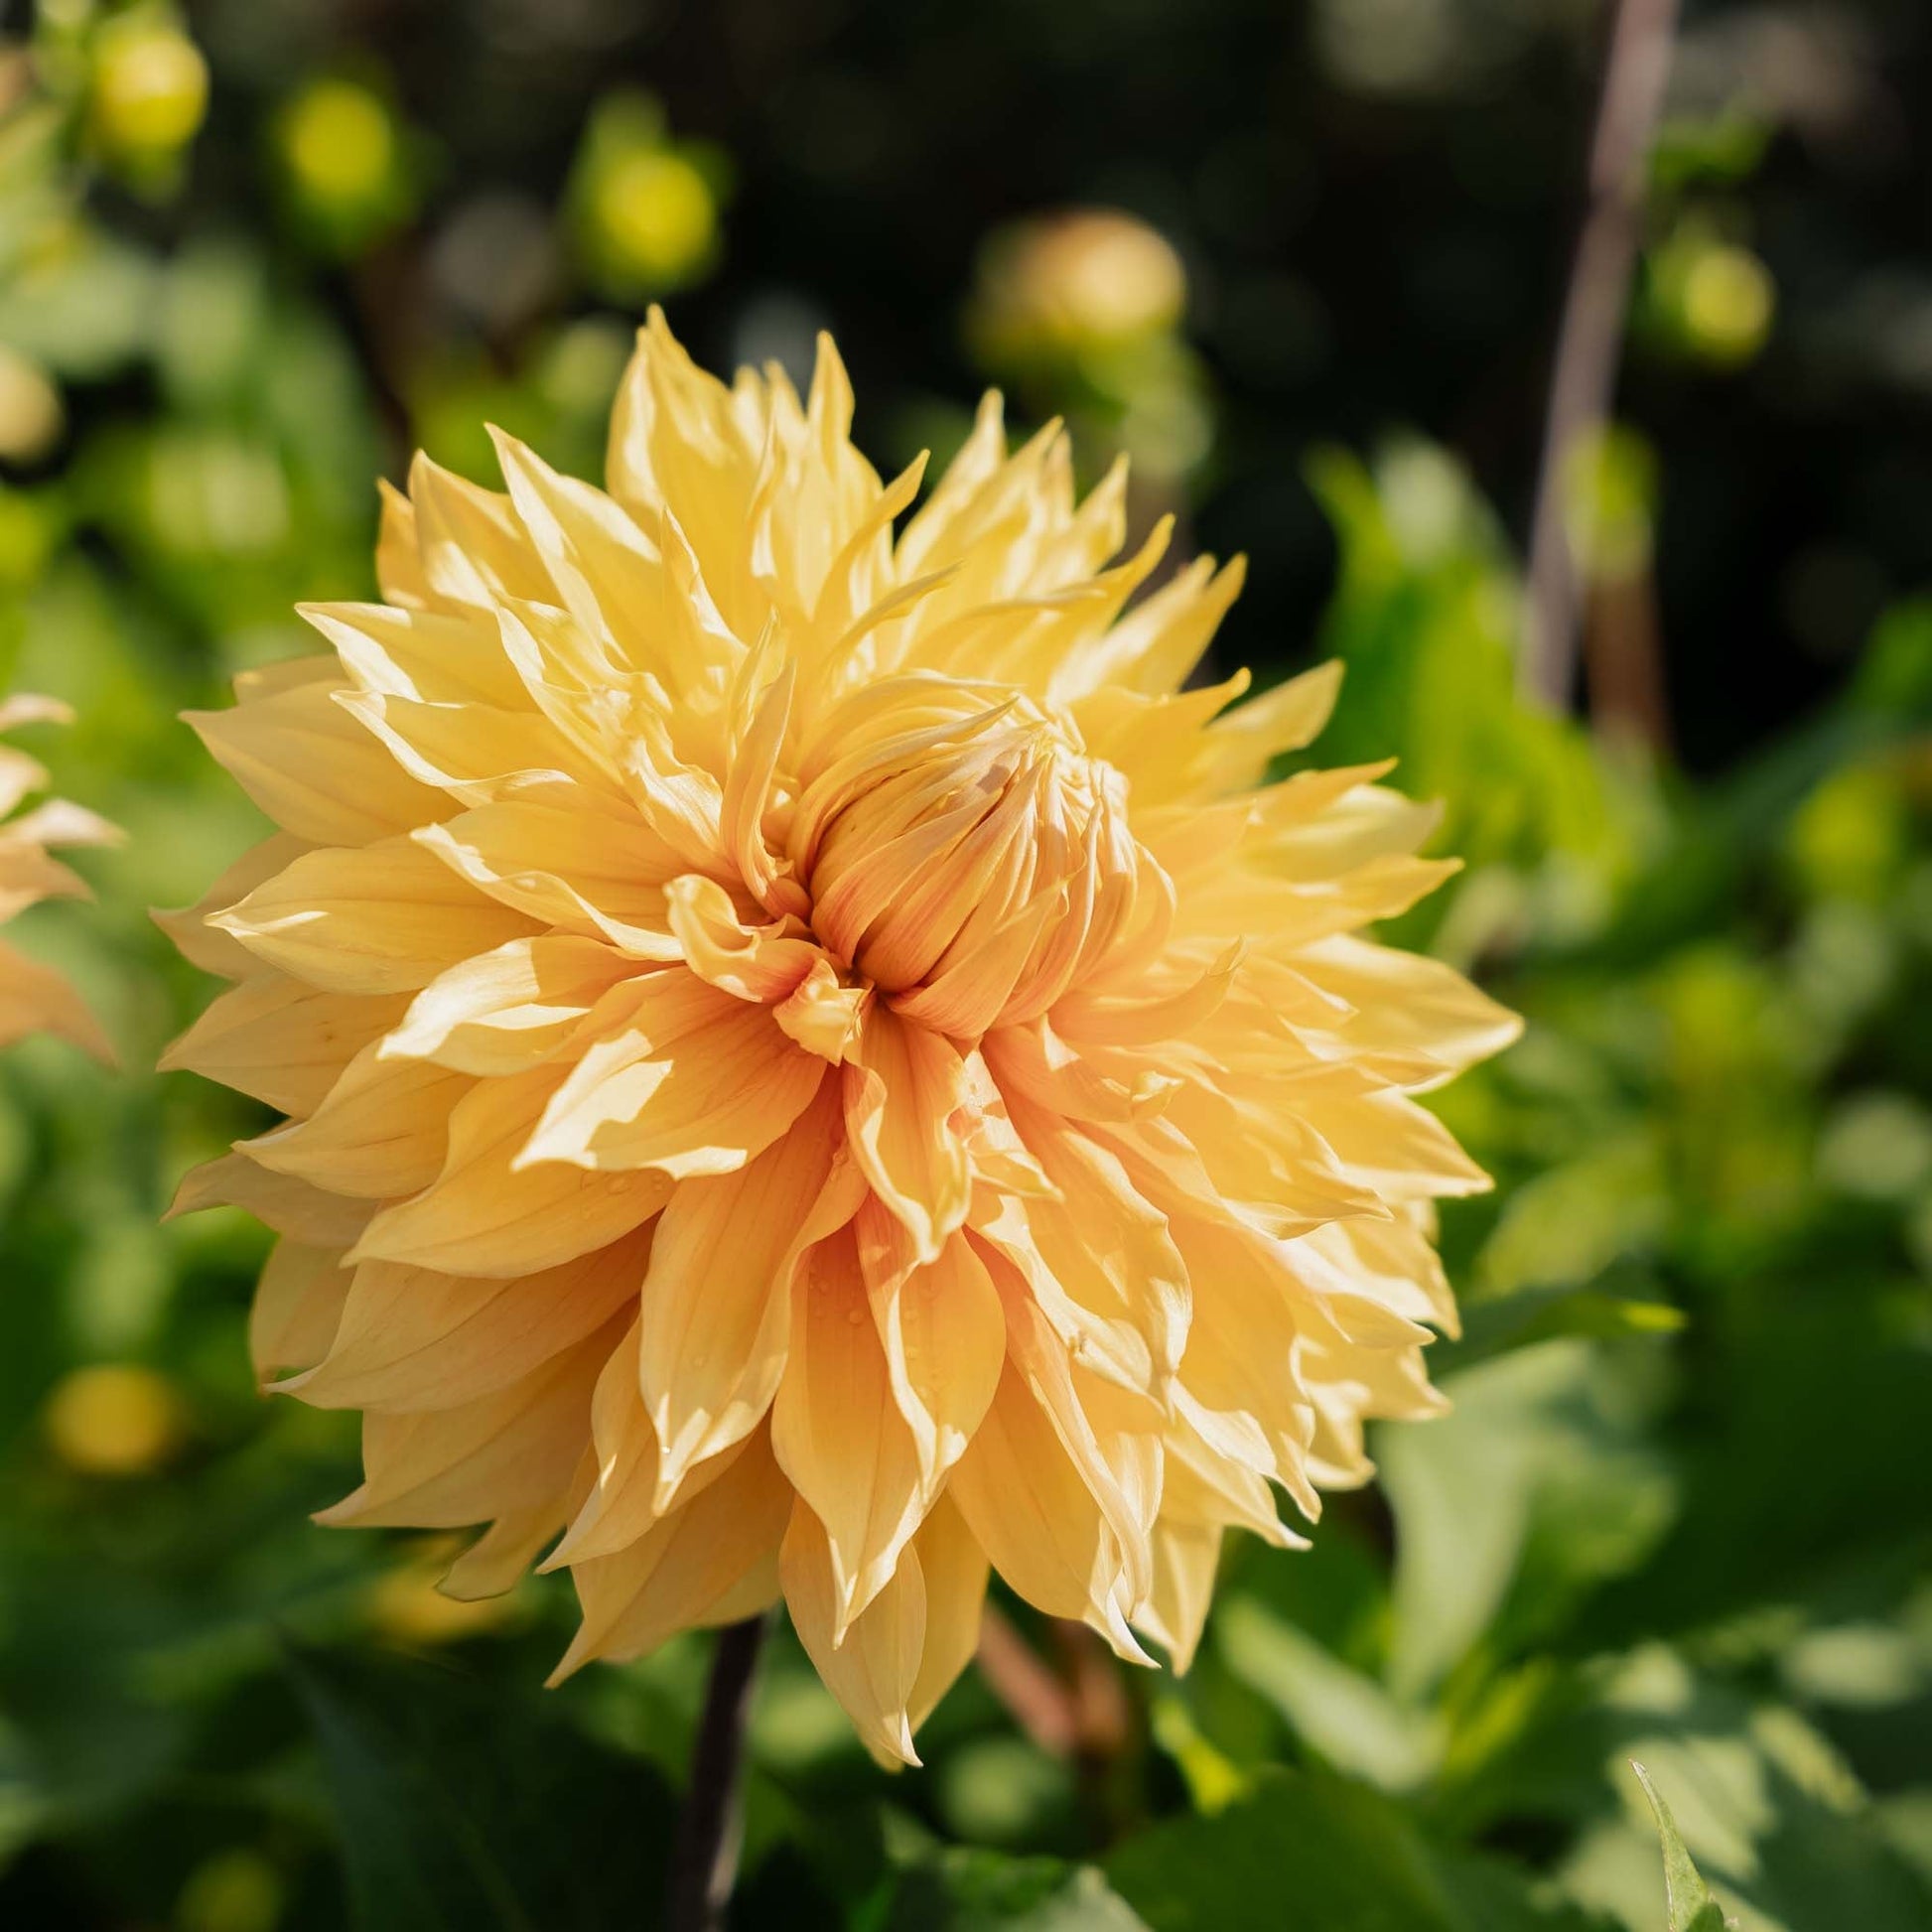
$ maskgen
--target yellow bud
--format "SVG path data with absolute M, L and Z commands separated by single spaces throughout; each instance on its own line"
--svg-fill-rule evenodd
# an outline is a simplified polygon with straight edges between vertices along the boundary
M 1647 569 L 1652 552 L 1657 466 L 1654 450 L 1640 434 L 1624 425 L 1600 425 L 1579 438 L 1567 453 L 1563 474 L 1566 516 L 1573 551 L 1585 575 L 1595 583 L 1626 582 Z
M 297 188 L 306 199 L 324 210 L 353 210 L 380 201 L 390 188 L 397 161 L 397 133 L 389 109 L 377 94 L 357 82 L 327 78 L 311 85 L 288 106 L 279 131 L 283 154 Z
M 1768 270 L 1755 254 L 1739 246 L 1718 245 L 1701 252 L 1685 273 L 1682 292 L 1684 322 L 1694 345 L 1710 359 L 1728 363 L 1745 361 L 1757 352 L 1768 334 L 1775 304 L 1775 287 Z
M 640 148 L 614 161 L 600 175 L 593 191 L 592 211 L 602 249 L 614 269 L 655 285 L 670 284 L 688 274 L 710 251 L 717 229 L 717 207 L 709 185 L 697 168 L 672 150 Z
M 45 455 L 60 438 L 66 420 L 60 391 L 37 362 L 0 344 L 0 460 L 30 464 Z
M 994 238 L 982 259 L 969 329 L 989 361 L 1078 355 L 1152 338 L 1174 328 L 1184 311 L 1187 292 L 1184 267 L 1171 244 L 1146 222 L 1119 210 L 1097 209 L 1057 213 L 1023 223 Z
M 180 1401 L 170 1383 L 154 1370 L 134 1364 L 97 1364 L 73 1370 L 57 1385 L 46 1408 L 45 1425 L 50 1443 L 61 1458 L 75 1470 L 94 1476 L 133 1476 L 151 1472 L 169 1459 L 180 1446 L 184 1432 Z
M 177 1900 L 173 1921 L 179 1932 L 271 1932 L 283 1916 L 284 1890 L 282 1878 L 274 1864 L 259 1852 L 238 1847 L 215 1855 L 199 1864 L 190 1875 Z
M 126 18 L 106 24 L 95 42 L 91 119 L 98 137 L 109 153 L 132 160 L 154 160 L 185 146 L 199 128 L 206 110 L 208 86 L 207 68 L 196 44 L 177 28 L 150 19 Z

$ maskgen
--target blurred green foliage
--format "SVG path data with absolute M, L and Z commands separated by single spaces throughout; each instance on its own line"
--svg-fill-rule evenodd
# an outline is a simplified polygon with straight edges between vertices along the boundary
M 1706 1932 L 1720 1912 L 1750 1932 L 1907 1932 L 1932 1920 L 1932 602 L 1894 601 L 1834 697 L 1716 779 L 1692 782 L 1659 751 L 1527 708 L 1515 692 L 1519 590 L 1503 529 L 1460 465 L 1410 437 L 1309 461 L 1337 563 L 1315 649 L 1349 667 L 1324 763 L 1395 756 L 1467 872 L 1401 931 L 1477 970 L 1531 1021 L 1523 1044 L 1438 1101 L 1501 1185 L 1444 1226 L 1467 1327 L 1435 1351 L 1452 1416 L 1380 1434 L 1381 1488 L 1335 1501 L 1307 1555 L 1237 1547 L 1191 1676 L 1126 1678 L 1119 1734 L 1068 1757 L 1035 1744 L 972 1672 L 922 1733 L 923 1773 L 877 1773 L 788 1638 L 759 1689 L 739 1925 L 1327 1932 Z M 87 866 L 101 902 L 33 914 L 24 939 L 77 976 L 125 1052 L 119 1075 L 33 1041 L 0 1068 L 0 1917 L 8 1926 L 251 1931 L 649 1925 L 702 1687 L 703 1641 L 536 1692 L 571 1623 L 558 1579 L 480 1607 L 437 1596 L 438 1540 L 319 1531 L 306 1518 L 353 1481 L 353 1421 L 256 1396 L 241 1322 L 263 1236 L 232 1213 L 158 1222 L 178 1174 L 257 1124 L 245 1102 L 148 1069 L 209 990 L 149 927 L 144 907 L 190 900 L 256 830 L 249 808 L 172 720 L 240 668 L 304 648 L 295 601 L 367 593 L 376 476 L 414 446 L 485 476 L 489 419 L 592 476 L 636 299 L 719 274 L 762 157 L 672 138 L 661 109 L 621 85 L 590 104 L 543 202 L 472 191 L 427 242 L 418 227 L 452 167 L 395 75 L 352 47 L 207 60 L 174 11 L 61 0 L 0 66 L 0 682 L 72 700 L 80 724 L 37 746 L 60 783 L 134 834 Z M 1035 416 L 1069 414 L 1092 469 L 1122 446 L 1144 460 L 1140 514 L 1189 506 L 1252 454 L 1187 330 L 1187 263 L 1150 230 L 1057 222 L 989 239 L 975 283 L 958 260 L 946 330 Z M 1720 382 L 1761 350 L 1777 310 L 1732 204 L 1768 152 L 1766 110 L 1674 117 L 1662 149 L 1638 334 Z M 1607 445 L 1590 487 L 1616 585 L 1643 581 L 1670 473 L 1630 439 Z M 1316 9 L 1346 86 L 1394 95 L 1414 79 Z M 205 115 L 248 186 L 184 202 Z M 959 417 L 911 398 L 875 430 L 880 449 L 958 434 Z M 786 353 L 802 315 L 766 291 L 743 334 Z M 865 117 L 853 93 L 819 132 L 833 159 Z M 1009 1602 L 1024 1638 L 1056 1656 L 1054 1636 Z

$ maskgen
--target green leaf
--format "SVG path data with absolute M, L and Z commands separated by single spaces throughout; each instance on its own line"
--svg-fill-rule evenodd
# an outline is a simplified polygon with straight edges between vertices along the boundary
M 1109 1886 L 1099 1870 L 1044 1858 L 1014 1858 L 983 1850 L 952 1850 L 901 1874 L 883 1922 L 883 1932 L 1147 1932 L 1146 1924 Z
M 1728 1922 L 1698 1870 L 1684 1843 L 1669 1808 L 1645 1767 L 1633 1759 L 1630 1763 L 1655 1816 L 1662 1847 L 1668 1918 L 1666 1932 L 1724 1932 Z
M 1222 1606 L 1211 1627 L 1218 1653 L 1233 1674 L 1279 1710 L 1307 1744 L 1337 1768 L 1392 1791 L 1418 1787 L 1440 1765 L 1445 1743 L 1442 1722 L 1432 1714 L 1401 1703 L 1382 1685 L 1338 1657 L 1251 1595 L 1234 1595 Z
M 1323 1772 L 1266 1776 L 1251 1797 L 1209 1818 L 1192 1817 L 1158 1827 L 1116 1850 L 1104 1865 L 1112 1886 L 1155 1932 L 1589 1932 L 1599 1923 L 1572 1907 L 1539 1902 L 1526 1880 L 1497 1861 L 1444 1849 L 1428 1841 L 1398 1804 L 1367 1787 Z
M 1398 1530 L 1388 1684 L 1399 1697 L 1415 1700 L 1435 1687 L 1479 1644 L 1505 1655 L 1549 1636 L 1596 1584 L 1629 1571 L 1661 1539 L 1675 1506 L 1668 1469 L 1641 1430 L 1640 1404 L 1601 1370 L 1594 1352 L 1582 1339 L 1564 1338 L 1518 1349 L 1442 1379 L 1453 1413 L 1424 1425 L 1384 1425 L 1377 1437 L 1377 1459 Z
M 450 1669 L 392 1657 L 311 1650 L 291 1654 L 289 1668 L 315 1728 L 339 1819 L 353 1923 L 358 1932 L 601 1932 L 610 1926 L 655 1924 L 674 1799 L 649 1768 L 584 1736 L 559 1716 Z

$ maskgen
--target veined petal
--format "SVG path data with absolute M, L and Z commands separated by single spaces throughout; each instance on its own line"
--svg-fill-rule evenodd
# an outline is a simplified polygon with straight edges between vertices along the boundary
M 447 1153 L 434 1176 L 409 1197 L 393 1201 L 375 1214 L 353 1249 L 354 1260 L 377 1259 L 455 1274 L 505 1277 L 551 1268 L 623 1236 L 660 1211 L 671 1193 L 671 1180 L 652 1170 L 601 1172 L 556 1163 L 515 1165 L 569 1069 L 543 1066 L 526 1073 L 479 1082 L 449 1113 Z
M 1010 1358 L 992 1406 L 953 1473 L 947 1492 L 995 1571 L 1023 1598 L 1044 1613 L 1089 1622 L 1128 1662 L 1151 1663 L 1127 1621 L 1134 1606 L 1120 1547 L 1093 1494 L 1066 1453 L 1046 1414 Z
M 568 803 L 554 795 L 540 799 L 516 799 L 478 807 L 417 833 L 418 843 L 487 897 L 561 931 L 604 940 L 635 959 L 663 962 L 681 956 L 668 926 L 662 883 L 675 873 L 675 856 L 646 829 L 582 801 Z
M 218 1206 L 234 1206 L 252 1215 L 269 1228 L 300 1243 L 341 1252 L 353 1245 L 372 1213 L 372 1202 L 334 1194 L 309 1182 L 265 1169 L 238 1150 L 193 1168 L 183 1177 L 164 1220 Z
M 540 565 L 531 557 L 525 536 L 506 494 L 485 489 L 444 469 L 419 452 L 411 466 L 408 482 L 419 567 L 432 598 L 451 606 L 487 609 L 506 597 L 541 596 L 547 587 Z
M 149 915 L 191 963 L 203 970 L 233 980 L 259 974 L 261 961 L 236 938 L 210 923 L 211 915 L 229 909 L 264 882 L 278 875 L 310 848 L 287 833 L 278 833 L 252 847 L 224 871 L 199 901 L 185 908 L 154 908 Z
M 794 1629 L 825 1683 L 845 1710 L 874 1758 L 889 1766 L 918 1764 L 910 1715 L 924 1650 L 926 1607 L 923 1572 L 917 1555 L 908 1549 L 856 1619 L 849 1613 L 831 1538 L 802 1499 L 794 1504 L 780 1554 L 780 1575 Z
M 547 1271 L 510 1278 L 464 1278 L 391 1262 L 365 1261 L 357 1266 L 331 1347 L 322 1361 L 281 1386 L 319 1408 L 377 1408 L 392 1412 L 455 1407 L 510 1387 L 533 1367 L 581 1341 L 634 1304 L 650 1253 L 647 1230 Z
M 272 972 L 261 973 L 215 998 L 189 1031 L 167 1048 L 159 1060 L 160 1071 L 189 1070 L 232 1087 L 291 1115 L 306 1115 L 318 1108 L 353 1056 L 377 1039 L 403 1015 L 406 995 L 355 996 L 322 991 Z
M 332 1346 L 351 1284 L 351 1273 L 342 1265 L 341 1249 L 304 1244 L 286 1237 L 277 1241 L 264 1268 L 250 1314 L 248 1334 L 250 1357 L 258 1379 L 265 1384 L 277 1370 L 310 1365 L 322 1359 Z
M 856 1220 L 858 1254 L 886 1361 L 891 1390 L 902 1418 L 911 1430 L 923 1495 L 929 1504 L 981 1422 L 998 1386 L 1006 1349 L 1006 1325 L 1000 1298 L 985 1264 L 962 1233 L 950 1236 L 935 1261 L 921 1265 L 905 1228 L 869 1195 Z
M 413 840 L 396 837 L 358 851 L 321 850 L 303 855 L 209 922 L 234 936 L 258 959 L 321 990 L 357 996 L 414 992 L 465 958 L 531 931 L 531 922 L 467 886 Z
M 366 1414 L 363 1431 L 364 1481 L 356 1491 L 317 1516 L 319 1522 L 455 1528 L 495 1519 L 507 1513 L 548 1502 L 569 1483 L 587 1438 L 590 1395 L 600 1367 L 620 1336 L 623 1315 L 605 1329 L 546 1361 L 509 1387 L 449 1409 Z
M 946 1238 L 964 1224 L 971 1200 L 971 1163 L 952 1116 L 963 1100 L 965 1063 L 958 1049 L 942 1036 L 925 1032 L 875 1003 L 844 1070 L 846 1119 L 855 1157 L 879 1198 L 907 1229 L 921 1262 L 936 1259 Z
M 599 998 L 637 969 L 634 963 L 599 941 L 558 934 L 518 937 L 449 968 L 414 997 L 399 1025 L 387 1033 L 378 1051 L 384 1059 L 423 1059 L 477 1075 L 512 1074 L 539 1062 L 571 1036 Z
M 713 879 L 688 873 L 671 881 L 666 889 L 667 920 L 681 945 L 686 964 L 703 979 L 742 1000 L 774 1006 L 788 999 L 825 955 L 796 920 L 786 917 L 767 925 L 750 926 L 741 919 L 726 890 Z
M 1295 964 L 1313 984 L 1355 1010 L 1345 1029 L 1346 1043 L 1354 1052 L 1403 1051 L 1425 1055 L 1448 1075 L 1505 1048 L 1522 1033 L 1522 1020 L 1490 999 L 1445 963 L 1350 936 L 1335 936 L 1299 952 Z
M 275 822 L 295 837 L 323 846 L 365 846 L 448 813 L 449 801 L 405 772 L 377 740 L 337 704 L 331 685 L 310 683 L 224 711 L 183 714 L 210 752 Z
M 494 711 L 528 711 L 527 693 L 500 648 L 493 615 L 468 608 L 436 612 L 367 604 L 332 603 L 299 605 L 297 613 L 334 646 L 336 654 L 357 689 L 370 694 L 438 705 L 478 704 Z
M 673 968 L 632 979 L 616 989 L 584 1025 L 595 1040 L 559 1087 L 516 1165 L 555 1161 L 601 1171 L 655 1169 L 675 1179 L 732 1172 L 785 1131 L 817 1091 L 824 1062 L 798 1048 L 764 1009 L 733 999 L 692 974 Z
M 640 1314 L 640 1389 L 660 1447 L 655 1507 L 669 1508 L 691 1468 L 750 1433 L 763 1419 L 784 1371 L 791 1329 L 791 1283 L 807 1248 L 849 1221 L 862 1190 L 844 1151 L 835 1081 L 826 1076 L 817 1096 L 771 1146 L 735 1173 L 682 1181 L 661 1218 Z
M 874 997 L 871 987 L 845 984 L 827 956 L 821 954 L 791 993 L 773 1008 L 773 1018 L 783 1032 L 800 1045 L 835 1065 L 842 1064 L 859 1040 Z
M 666 1515 L 626 1549 L 572 1566 L 572 1575 L 585 1612 L 582 1627 L 550 1680 L 555 1683 L 595 1656 L 622 1661 L 648 1652 L 682 1629 L 741 1619 L 777 1598 L 777 1554 L 792 1504 L 791 1494 L 760 1433 L 716 1480 Z
M 831 1627 L 834 1645 L 883 1587 L 923 1516 L 926 1504 L 912 1433 L 894 1400 L 884 1347 L 874 1324 L 854 1236 L 846 1230 L 811 1248 L 792 1291 L 790 1346 L 772 1410 L 771 1443 L 782 1470 L 824 1531 L 834 1581 Z
M 239 1146 L 258 1165 L 335 1192 L 375 1200 L 416 1191 L 434 1178 L 445 1159 L 451 1110 L 475 1084 L 468 1077 L 427 1063 L 382 1061 L 373 1046 L 357 1054 L 314 1113 Z

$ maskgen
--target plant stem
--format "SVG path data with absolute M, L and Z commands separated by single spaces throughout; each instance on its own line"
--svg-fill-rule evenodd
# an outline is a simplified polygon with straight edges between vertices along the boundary
M 717 1642 L 673 1855 L 666 1918 L 667 1932 L 722 1932 L 737 1871 L 743 1825 L 740 1763 L 754 1678 L 768 1618 L 761 1615 L 723 1628 Z
M 1580 436 L 1605 421 L 1611 407 L 1631 282 L 1639 243 L 1645 170 L 1667 81 L 1679 0 L 1616 0 L 1593 137 L 1587 208 L 1565 302 L 1551 386 L 1533 521 L 1528 593 L 1528 631 L 1520 667 L 1523 690 L 1556 710 L 1568 707 L 1575 666 L 1580 597 L 1566 523 L 1566 463 Z

